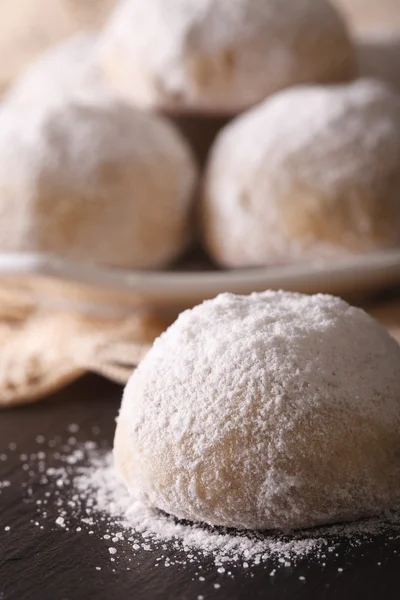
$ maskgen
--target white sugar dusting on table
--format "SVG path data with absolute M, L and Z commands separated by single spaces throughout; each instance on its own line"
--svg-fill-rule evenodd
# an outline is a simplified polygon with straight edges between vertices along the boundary
M 40 445 L 40 451 L 19 457 L 28 479 L 23 483 L 25 500 L 36 505 L 36 514 L 31 523 L 41 529 L 54 529 L 79 535 L 86 534 L 101 537 L 112 568 L 119 566 L 125 568 L 133 558 L 145 553 L 154 553 L 154 567 L 197 565 L 200 572 L 205 558 L 208 565 L 214 564 L 217 575 L 232 577 L 231 567 L 246 569 L 250 577 L 254 566 L 265 568 L 273 577 L 279 569 L 294 566 L 302 560 L 315 561 L 323 568 L 328 558 L 335 555 L 339 545 L 346 545 L 346 554 L 351 561 L 351 550 L 374 542 L 379 534 L 379 544 L 385 544 L 400 537 L 400 512 L 392 511 L 379 518 L 297 532 L 290 534 L 243 532 L 180 522 L 169 516 L 146 507 L 129 495 L 115 473 L 111 452 L 95 442 L 90 441 L 80 444 L 68 435 L 68 444 L 58 439 L 54 450 L 54 439 Z

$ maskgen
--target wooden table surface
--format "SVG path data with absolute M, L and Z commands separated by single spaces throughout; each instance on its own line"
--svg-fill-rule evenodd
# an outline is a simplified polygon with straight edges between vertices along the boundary
M 279 568 L 274 576 L 263 565 L 245 570 L 238 566 L 231 567 L 232 576 L 220 575 L 210 561 L 202 560 L 201 567 L 205 580 L 198 579 L 199 565 L 195 563 L 182 566 L 154 567 L 154 557 L 151 552 L 138 552 L 133 563 L 128 563 L 130 551 L 128 541 L 125 550 L 126 560 L 111 563 L 107 545 L 103 538 L 104 530 L 97 527 L 92 536 L 83 531 L 78 534 L 73 526 L 69 531 L 53 525 L 58 514 L 55 508 L 49 507 L 48 522 L 53 524 L 41 529 L 34 524 L 37 517 L 37 499 L 43 492 L 33 485 L 33 495 L 29 498 L 23 485 L 27 473 L 21 469 L 21 456 L 46 450 L 49 439 L 58 441 L 51 451 L 57 452 L 69 437 L 68 426 L 71 422 L 79 425 L 79 432 L 74 435 L 81 441 L 96 439 L 100 445 L 111 448 L 115 422 L 122 389 L 94 376 L 88 376 L 44 402 L 0 412 L 0 482 L 6 480 L 11 483 L 0 490 L 0 600 L 135 600 L 194 599 L 215 600 L 225 598 L 235 600 L 262 599 L 321 600 L 326 599 L 349 600 L 398 600 L 400 596 L 400 537 L 384 542 L 378 536 L 374 543 L 351 550 L 344 544 L 326 560 L 325 568 L 317 559 L 303 558 L 296 566 Z M 173 555 L 174 551 L 169 547 L 166 552 Z

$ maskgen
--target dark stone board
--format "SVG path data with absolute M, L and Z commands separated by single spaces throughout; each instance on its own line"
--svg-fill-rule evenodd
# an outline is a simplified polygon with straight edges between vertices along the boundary
M 218 573 L 211 560 L 202 559 L 202 563 L 155 568 L 152 552 L 139 553 L 129 562 L 129 545 L 125 550 L 126 561 L 111 563 L 107 545 L 102 538 L 104 532 L 97 530 L 91 535 L 61 528 L 34 527 L 36 504 L 23 498 L 21 483 L 26 475 L 22 470 L 20 456 L 39 451 L 37 435 L 58 440 L 61 447 L 66 436 L 68 423 L 78 423 L 79 431 L 76 435 L 80 441 L 94 438 L 94 431 L 101 446 L 111 447 L 115 423 L 122 389 L 94 376 L 84 378 L 46 401 L 33 405 L 0 411 L 0 462 L 0 481 L 8 480 L 11 484 L 0 491 L 0 600 L 161 600 L 193 599 L 216 600 L 220 599 L 317 600 L 400 600 L 400 538 L 383 542 L 378 536 L 374 542 L 349 550 L 344 544 L 328 558 L 325 567 L 311 557 L 301 559 L 295 566 L 279 568 L 274 576 L 262 565 L 248 569 L 237 566 L 228 567 L 232 575 Z M 199 567 L 205 580 L 199 581 Z

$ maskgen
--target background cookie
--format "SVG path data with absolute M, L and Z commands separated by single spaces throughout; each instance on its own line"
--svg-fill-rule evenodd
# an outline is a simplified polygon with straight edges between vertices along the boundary
M 101 70 L 97 61 L 97 35 L 93 33 L 82 33 L 71 37 L 66 41 L 47 50 L 25 68 L 4 96 L 4 102 L 10 103 L 13 109 L 18 108 L 24 110 L 39 106 L 44 107 L 47 103 L 64 102 L 67 97 L 75 98 L 96 97 L 107 94 L 108 90 L 103 81 Z
M 237 113 L 280 89 L 302 82 L 328 82 L 343 81 L 355 75 L 354 51 L 343 20 L 331 4 L 324 0 L 271 0 L 264 2 L 257 0 L 167 0 L 153 0 L 147 3 L 140 0 L 127 0 L 117 6 L 102 34 L 102 61 L 108 81 L 117 91 L 141 106 L 179 112 Z
M 96 28 L 102 25 L 117 0 L 3 0 L 0 4 L 0 55 L 2 59 L 0 66 L 0 96 L 20 73 L 22 69 L 41 54 L 44 50 L 79 31 L 91 28 Z
M 182 251 L 189 239 L 189 219 L 197 172 L 190 150 L 173 125 L 158 117 L 143 113 L 123 103 L 107 98 L 76 100 L 66 98 L 64 103 L 50 104 L 25 113 L 11 110 L 11 103 L 0 115 L 0 248 L 2 252 L 29 251 L 51 253 L 66 258 L 109 266 L 131 268 L 153 268 L 165 266 Z
M 220 264 L 231 267 L 255 266 L 335 257 L 371 251 L 400 244 L 400 97 L 377 81 L 360 80 L 349 85 L 328 87 L 304 86 L 281 92 L 258 107 L 236 119 L 219 136 L 210 157 L 204 188 L 203 209 L 205 241 L 212 255 Z

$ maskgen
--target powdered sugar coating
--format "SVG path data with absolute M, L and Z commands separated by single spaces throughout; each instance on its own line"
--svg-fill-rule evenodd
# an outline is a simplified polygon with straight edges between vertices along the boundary
M 190 150 L 174 126 L 161 118 L 146 114 L 112 98 L 80 99 L 65 97 L 63 102 L 48 103 L 29 111 L 11 110 L 9 103 L 0 116 L 0 249 L 4 252 L 30 251 L 50 253 L 75 260 L 127 268 L 152 268 L 166 265 L 185 247 L 189 234 L 189 216 L 197 172 Z
M 117 0 L 2 0 L 0 4 L 0 54 L 2 58 L 0 66 L 0 96 L 29 63 L 37 58 L 50 47 L 81 31 L 101 27 Z
M 43 105 L 50 102 L 65 101 L 65 97 L 72 96 L 76 98 L 85 97 L 93 98 L 109 93 L 102 79 L 102 73 L 97 61 L 97 35 L 93 33 L 81 33 L 47 51 L 25 69 L 6 95 L 3 101 L 11 104 L 13 108 L 18 107 L 24 110 L 36 105 Z
M 360 80 L 349 85 L 328 87 L 304 86 L 281 92 L 227 126 L 220 134 L 212 151 L 206 176 L 203 207 L 205 241 L 215 259 L 225 266 L 246 266 L 301 261 L 371 251 L 400 244 L 400 97 L 375 80 Z
M 177 111 L 203 111 L 215 113 L 235 113 L 256 103 L 278 90 L 297 83 L 313 81 L 330 82 L 347 80 L 355 74 L 355 56 L 344 22 L 330 3 L 325 0 L 272 0 L 265 2 L 254 0 L 156 0 L 147 3 L 140 0 L 126 0 L 117 6 L 101 37 L 103 64 L 110 83 L 120 92 L 142 106 Z
M 212 524 L 254 529 L 289 529 L 357 518 L 381 512 L 400 501 L 400 347 L 377 322 L 363 312 L 332 296 L 313 296 L 270 291 L 248 296 L 225 294 L 181 314 L 176 322 L 159 338 L 131 378 L 125 390 L 115 438 L 115 454 L 118 468 L 132 491 L 143 501 L 178 517 Z

